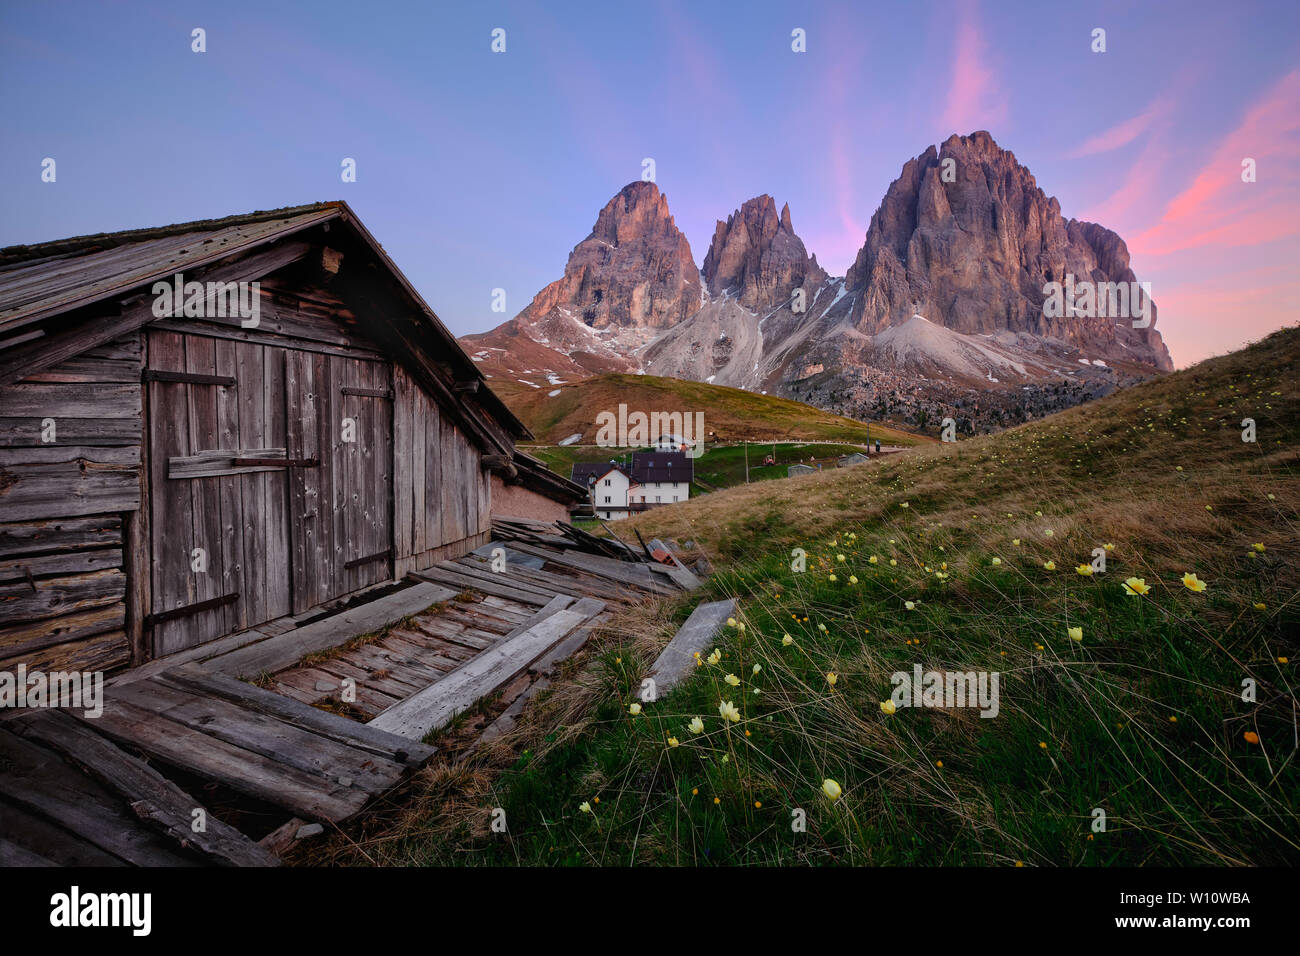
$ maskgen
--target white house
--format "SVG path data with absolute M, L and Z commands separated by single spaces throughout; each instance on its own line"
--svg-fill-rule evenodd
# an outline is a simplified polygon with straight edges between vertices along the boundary
M 634 484 L 624 467 L 613 463 L 596 464 L 582 463 L 573 466 L 572 480 L 589 488 L 593 510 L 597 517 L 606 520 L 620 520 L 628 517 L 629 493 Z
M 599 519 L 620 520 L 635 512 L 688 500 L 693 476 L 693 462 L 684 452 L 639 452 L 633 455 L 631 467 L 615 463 L 581 463 L 573 465 L 572 480 L 590 489 L 593 511 Z

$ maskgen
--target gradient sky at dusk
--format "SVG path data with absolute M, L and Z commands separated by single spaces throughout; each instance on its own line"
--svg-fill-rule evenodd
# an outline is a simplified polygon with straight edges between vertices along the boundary
M 175 3 L 12 3 L 0 13 L 0 246 L 211 217 L 328 199 L 346 199 L 454 333 L 482 331 L 512 316 L 561 272 L 569 252 L 590 230 L 600 207 L 654 157 L 659 185 L 701 263 L 716 221 L 761 192 L 790 204 L 795 229 L 829 272 L 843 275 L 861 245 L 872 213 L 905 161 L 952 134 L 986 129 L 1026 165 L 1067 216 L 1101 222 L 1126 238 L 1138 278 L 1152 283 L 1162 332 L 1179 367 L 1296 322 L 1300 297 L 1300 4 L 1293 2 L 1044 3 L 1040 2 L 848 3 L 409 3 Z M 357 158 L 358 182 L 340 182 L 341 158 Z M 190 52 L 191 28 L 206 28 L 208 52 Z M 1242 157 L 1258 161 L 1258 182 L 1241 183 Z M 1092 28 L 1107 29 L 1107 53 L 1090 52 Z M 57 160 L 57 183 L 40 182 L 41 160 Z M 489 310 L 496 286 L 507 290 L 507 315 Z M 507 53 L 488 49 L 494 27 L 507 30 Z M 808 53 L 792 53 L 790 33 L 806 29 Z

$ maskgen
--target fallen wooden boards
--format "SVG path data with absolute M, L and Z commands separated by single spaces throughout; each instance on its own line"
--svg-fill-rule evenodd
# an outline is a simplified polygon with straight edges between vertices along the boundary
M 121 796 L 134 815 L 169 837 L 182 847 L 193 848 L 216 863 L 238 866 L 275 866 L 278 859 L 237 830 L 208 813 L 199 802 L 152 767 L 117 747 L 85 725 L 58 710 L 28 711 L 21 719 L 11 723 L 10 728 L 25 737 L 66 755 L 71 761 Z M 204 826 L 199 831 L 193 827 L 195 810 L 204 811 Z
M 306 819 L 340 822 L 358 811 L 370 798 L 394 786 L 408 770 L 431 757 L 433 750 L 219 675 L 210 674 L 200 665 L 187 665 L 154 678 L 109 688 L 101 717 L 84 720 L 95 731 L 164 762 L 285 809 Z
M 662 696 L 680 683 L 695 670 L 695 653 L 703 655 L 714 642 L 729 616 L 734 616 L 737 606 L 734 598 L 698 605 L 687 620 L 654 662 L 647 676 L 655 682 L 656 695 Z
M 176 687 L 191 687 L 196 691 L 225 699 L 267 715 L 273 716 L 360 750 L 367 750 L 395 763 L 418 767 L 435 755 L 436 749 L 330 713 L 224 675 L 208 673 L 199 666 L 187 665 L 163 675 L 162 680 Z
M 700 587 L 702 583 L 698 577 L 683 565 L 671 549 L 658 538 L 653 538 L 650 543 L 650 547 L 656 551 L 662 551 L 666 553 L 671 563 L 664 565 L 664 569 L 679 586 L 686 590 L 692 590 Z
M 512 542 L 510 548 L 541 557 L 549 561 L 593 574 L 624 584 L 635 586 L 659 595 L 673 594 L 679 589 L 665 570 L 656 575 L 654 566 L 642 563 L 627 562 L 590 554 L 562 552 L 523 542 Z
M 490 649 L 484 651 L 438 682 L 386 711 L 370 722 L 369 726 L 412 739 L 418 740 L 526 669 L 528 665 L 572 632 L 604 609 L 604 602 L 588 598 L 572 603 L 570 598 L 560 596 L 548 603 L 532 622 Z
M 194 866 L 202 861 L 145 825 L 128 811 L 121 798 L 103 785 L 73 768 L 58 753 L 0 728 L 0 762 L 5 766 L 0 776 L 0 823 L 9 841 L 56 865 L 135 866 Z
M 276 672 L 268 688 L 309 706 L 333 699 L 331 706 L 345 706 L 349 717 L 365 722 L 436 682 L 480 652 L 499 642 L 537 614 L 537 606 L 494 596 L 462 595 L 406 619 L 370 641 L 309 658 Z M 347 702 L 341 692 L 345 679 L 353 682 Z M 549 601 L 554 595 L 549 593 L 540 600 Z
M 529 699 L 550 686 L 550 678 L 559 663 L 576 654 L 585 644 L 593 632 L 611 616 L 607 611 L 595 616 L 586 624 L 576 630 L 528 667 L 528 671 L 537 675 L 537 679 L 527 686 L 485 730 L 475 745 L 461 755 L 462 760 L 477 747 L 488 743 L 504 735 L 514 728 Z
M 292 665 L 307 654 L 332 648 L 355 636 L 375 631 L 455 596 L 455 591 L 435 584 L 421 583 L 359 606 L 345 610 L 315 623 L 306 625 L 206 661 L 203 665 L 207 670 L 235 677 L 253 677 Z

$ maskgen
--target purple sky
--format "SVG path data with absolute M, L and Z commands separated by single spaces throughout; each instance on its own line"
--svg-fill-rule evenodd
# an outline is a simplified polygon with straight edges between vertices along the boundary
M 1048 3 L 810 3 L 466 4 L 462 11 L 429 4 L 31 3 L 0 12 L 0 245 L 225 215 L 325 199 L 346 199 L 455 333 L 482 331 L 511 316 L 562 271 L 568 251 L 589 232 L 599 208 L 652 158 L 676 219 L 702 262 L 715 221 L 762 192 L 790 205 L 795 228 L 826 269 L 842 275 L 860 247 L 872 212 L 905 161 L 952 134 L 986 129 L 1026 165 L 1067 216 L 1097 220 L 1127 239 L 1139 279 L 1151 281 L 1164 335 L 1180 367 L 1296 322 L 1300 277 L 1300 4 L 1293 2 Z M 342 158 L 357 159 L 358 182 L 340 182 Z M 192 28 L 207 30 L 207 53 L 190 52 Z M 39 180 L 44 157 L 57 161 L 57 183 Z M 1106 29 L 1107 53 L 1089 50 L 1095 27 Z M 497 286 L 507 291 L 506 315 L 489 309 Z M 808 53 L 791 52 L 794 28 L 806 30 Z M 489 50 L 495 27 L 506 30 L 506 53 Z M 1257 182 L 1241 182 L 1241 161 L 1257 162 Z

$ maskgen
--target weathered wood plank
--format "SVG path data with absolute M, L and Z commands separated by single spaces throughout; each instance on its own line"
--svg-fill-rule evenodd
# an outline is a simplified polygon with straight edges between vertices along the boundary
M 115 603 L 106 606 L 56 617 L 30 621 L 22 621 L 0 625 L 0 658 L 18 657 L 43 649 L 124 628 L 127 612 L 123 604 Z M 5 606 L 0 602 L 0 612 Z
M 127 578 L 117 568 L 88 573 L 36 580 L 34 591 L 28 583 L 0 585 L 0 612 L 8 621 L 28 621 L 44 619 L 119 603 L 124 599 Z
M 26 650 L 0 662 L 0 668 L 9 669 L 21 661 L 31 670 L 44 670 L 109 671 L 126 665 L 129 661 L 129 648 L 125 631 L 118 629 L 62 642 L 35 650 Z
M 118 798 L 101 785 L 75 770 L 49 749 L 21 738 L 5 729 L 0 729 L 0 759 L 7 767 L 0 775 L 0 796 L 38 816 L 43 817 L 88 840 L 101 849 L 128 863 L 146 866 L 193 866 L 198 861 L 170 848 L 165 839 L 131 817 Z
M 524 591 L 503 582 L 496 582 L 473 577 L 448 566 L 451 562 L 444 562 L 421 571 L 412 572 L 412 576 L 422 580 L 432 582 L 462 590 L 469 589 L 535 606 L 544 606 L 548 599 L 541 594 Z
M 30 555 L 67 551 L 79 551 L 120 545 L 122 541 L 121 520 L 118 516 L 104 516 L 58 519 L 19 523 L 0 524 L 0 558 L 10 558 L 17 554 Z
M 695 653 L 703 655 L 713 644 L 728 618 L 736 613 L 737 605 L 735 599 L 699 604 L 652 665 L 647 676 L 655 681 L 656 690 L 659 695 L 665 694 L 687 678 L 696 669 Z
M 307 654 L 332 648 L 357 635 L 373 632 L 454 596 L 450 589 L 427 583 L 421 583 L 269 639 L 210 659 L 204 664 L 207 670 L 235 677 L 259 675 L 293 665 Z
M 193 693 L 193 689 L 172 687 L 156 679 L 116 686 L 110 691 L 113 702 L 125 701 L 140 709 L 245 750 L 264 756 L 275 763 L 344 787 L 355 787 L 372 794 L 388 790 L 403 774 L 402 765 L 367 751 L 361 752 L 345 744 L 282 720 L 238 705 L 222 698 Z M 351 783 L 340 784 L 340 778 Z
M 0 799 L 0 832 L 8 835 L 9 845 L 23 851 L 11 857 L 6 855 L 5 847 L 0 845 L 0 866 L 37 865 L 41 864 L 17 862 L 20 855 L 33 853 L 57 866 L 82 867 L 124 867 L 126 862 L 77 835 L 23 808 Z
M 7 418 L 37 417 L 57 419 L 61 417 L 105 420 L 122 419 L 139 419 L 141 415 L 141 393 L 139 384 L 120 383 L 38 384 L 21 383 L 0 387 L 0 416 Z
M 483 652 L 435 684 L 386 711 L 370 722 L 372 726 L 413 739 L 421 739 L 430 731 L 444 725 L 447 721 L 527 668 L 528 664 L 604 608 L 603 602 L 584 598 L 570 607 L 556 610 L 514 636 Z
M 110 695 L 100 716 L 93 721 L 97 731 L 182 769 L 222 783 L 236 790 L 313 819 L 337 822 L 350 816 L 363 806 L 368 796 L 364 790 L 342 786 L 317 775 L 309 774 L 252 751 L 206 734 Z M 137 685 L 123 685 L 123 691 Z
M 314 708 L 228 676 L 209 672 L 200 665 L 189 664 L 177 667 L 160 675 L 159 680 L 167 684 L 224 699 L 244 707 L 282 720 L 354 748 L 371 752 L 399 764 L 418 766 L 432 757 L 436 749 Z
M 276 858 L 234 828 L 208 813 L 204 831 L 194 831 L 192 813 L 203 805 L 147 764 L 120 749 L 73 718 L 57 710 L 45 710 L 9 723 L 9 729 L 64 754 L 74 763 L 123 797 L 131 811 L 142 820 L 153 825 L 184 848 L 193 847 L 221 864 L 240 866 L 278 866 Z
M 120 547 L 107 549 L 27 556 L 0 560 L 0 583 L 26 579 L 28 574 L 36 578 L 88 574 L 97 571 L 123 567 L 123 553 Z
M 580 552 L 562 552 L 522 542 L 512 542 L 510 547 L 552 562 L 625 584 L 629 584 L 659 594 L 674 594 L 678 590 L 668 579 L 656 579 L 647 565 L 621 561 Z

